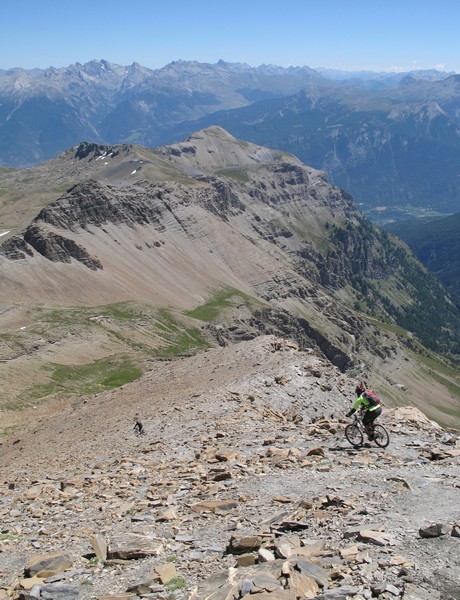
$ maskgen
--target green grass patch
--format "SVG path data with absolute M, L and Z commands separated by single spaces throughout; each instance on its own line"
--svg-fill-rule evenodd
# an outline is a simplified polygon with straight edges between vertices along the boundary
M 249 177 L 246 170 L 233 168 L 234 169 L 221 169 L 217 171 L 217 174 L 239 181 L 243 182 L 245 183 L 249 181 Z
M 81 365 L 55 365 L 52 380 L 58 385 L 72 385 L 77 384 L 90 391 L 95 385 L 100 386 L 104 389 L 111 389 L 130 382 L 140 377 L 142 373 L 138 366 L 134 365 L 129 357 L 112 357 L 108 358 L 100 359 L 87 364 Z
M 21 351 L 25 350 L 26 344 L 21 340 L 20 335 L 12 333 L 0 333 L 0 340 L 3 340 L 10 348 L 14 350 Z
M 441 361 L 437 355 L 436 355 L 419 344 L 417 346 L 418 351 L 416 352 L 407 347 L 406 350 L 414 359 L 419 361 L 425 366 L 430 369 L 430 374 L 433 371 L 451 378 L 459 382 L 460 384 L 460 378 L 457 364 L 449 364 L 447 357 L 445 361 Z
M 216 319 L 224 309 L 234 306 L 236 300 L 243 300 L 248 307 L 254 300 L 246 294 L 238 290 L 231 288 L 226 288 L 215 293 L 213 297 L 206 303 L 186 313 L 186 315 L 195 319 L 208 322 Z
M 460 419 L 460 405 L 459 408 L 448 408 L 450 407 L 436 405 L 437 410 L 438 410 L 448 416 L 455 418 L 458 422 Z M 446 422 L 440 419 L 437 420 L 440 425 L 445 428 L 449 428 L 452 426 L 451 423 Z
M 204 339 L 200 330 L 197 327 L 187 328 L 175 319 L 171 312 L 165 309 L 161 309 L 158 313 L 158 319 L 157 327 L 161 332 L 163 340 L 163 344 L 152 352 L 155 356 L 163 358 L 170 358 L 190 353 L 201 349 L 205 349 L 209 347 L 208 342 Z
M 379 320 L 363 313 L 363 318 L 367 320 L 371 324 L 377 327 L 382 330 L 396 335 L 402 338 L 406 339 L 410 337 L 410 335 L 406 329 L 395 324 L 390 323 Z
M 186 580 L 182 577 L 180 576 L 176 576 L 166 583 L 164 587 L 170 592 L 179 590 L 183 590 L 187 588 L 187 584 Z
M 87 322 L 90 318 L 103 317 L 123 321 L 130 321 L 143 315 L 142 309 L 134 303 L 124 302 L 96 307 L 77 307 L 54 309 L 38 309 L 37 318 L 47 324 L 81 324 Z
M 430 355 L 426 356 L 417 354 L 418 359 L 424 364 L 431 369 L 439 373 L 452 378 L 460 382 L 459 373 L 458 368 L 452 367 L 445 363 L 438 360 Z
M 159 349 L 155 353 L 157 357 L 170 358 L 177 356 L 188 354 L 195 351 L 208 348 L 209 346 L 208 342 L 202 337 L 201 331 L 197 328 L 192 328 L 187 330 L 177 337 L 176 337 L 174 341 L 167 346 Z
M 43 366 L 43 369 L 49 373 L 50 377 L 47 383 L 30 387 L 22 397 L 27 397 L 30 402 L 49 396 L 63 396 L 72 394 L 89 395 L 121 386 L 137 379 L 143 374 L 140 367 L 132 362 L 130 357 L 124 356 L 117 356 L 96 360 L 90 363 L 79 365 L 63 365 L 54 363 Z
M 429 376 L 445 387 L 450 393 L 460 399 L 460 386 L 454 382 L 442 376 L 438 373 L 431 371 Z M 460 405 L 459 407 L 459 415 L 460 413 Z
M 0 428 L 0 439 L 5 438 L 7 438 L 13 435 L 18 429 L 17 425 L 13 425 L 8 427 Z
M 81 395 L 91 396 L 105 390 L 116 388 L 138 379 L 153 360 L 186 356 L 208 348 L 209 344 L 200 327 L 191 326 L 182 314 L 166 308 L 162 309 L 140 302 L 123 302 L 114 304 L 92 307 L 48 308 L 41 307 L 32 309 L 27 313 L 27 320 L 30 324 L 25 329 L 1 334 L 0 339 L 21 358 L 38 349 L 35 355 L 36 364 L 48 346 L 57 350 L 56 343 L 62 344 L 59 355 L 63 358 L 43 358 L 43 362 L 33 367 L 40 370 L 34 385 L 30 385 L 30 378 L 4 385 L 5 394 L 0 396 L 2 409 L 18 411 L 49 399 Z M 84 340 L 89 349 L 85 364 L 74 364 L 82 359 L 72 359 L 72 345 L 80 339 Z M 66 346 L 69 339 L 71 346 Z

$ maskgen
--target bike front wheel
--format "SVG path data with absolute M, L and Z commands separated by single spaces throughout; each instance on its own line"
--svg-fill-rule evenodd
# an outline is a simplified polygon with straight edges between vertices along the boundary
M 346 426 L 345 431 L 345 435 L 350 444 L 355 447 L 362 446 L 364 439 L 362 432 L 356 423 L 351 423 Z
M 387 431 L 383 425 L 376 424 L 373 429 L 373 438 L 376 445 L 382 448 L 386 448 L 389 445 L 390 441 L 389 435 Z

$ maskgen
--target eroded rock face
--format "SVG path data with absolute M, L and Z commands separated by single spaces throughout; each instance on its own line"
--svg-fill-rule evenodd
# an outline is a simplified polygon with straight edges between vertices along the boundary
M 28 244 L 23 237 L 17 236 L 13 236 L 5 242 L 0 246 L 0 253 L 8 259 L 11 260 L 21 260 L 26 258 L 27 256 L 32 257 L 33 255 L 33 250 Z
M 86 250 L 72 240 L 52 232 L 44 230 L 37 225 L 28 228 L 24 235 L 24 241 L 38 253 L 53 262 L 65 262 L 69 263 L 73 258 L 82 263 L 89 268 L 94 270 L 102 268 L 102 264 L 97 259 L 90 257 Z
M 25 231 L 23 237 L 15 236 L 0 248 L 0 253 L 10 260 L 20 260 L 34 255 L 34 251 L 53 262 L 70 262 L 72 257 L 91 269 L 103 269 L 102 264 L 97 258 L 91 257 L 85 249 L 73 240 L 66 237 L 66 231 L 77 232 L 101 227 L 108 224 L 135 226 L 149 226 L 162 232 L 166 226 L 162 223 L 165 213 L 169 215 L 177 202 L 188 204 L 193 202 L 208 210 L 219 218 L 228 221 L 228 215 L 241 213 L 246 208 L 228 183 L 219 179 L 206 178 L 208 185 L 205 193 L 201 192 L 198 196 L 184 186 L 163 186 L 143 182 L 133 187 L 119 187 L 103 185 L 93 180 L 75 186 L 64 196 L 41 211 Z M 183 222 L 183 228 L 187 230 L 187 224 Z
M 35 253 L 39 254 L 51 262 L 59 262 L 70 263 L 72 258 L 79 261 L 92 270 L 103 269 L 101 262 L 96 258 L 91 257 L 85 249 L 74 241 L 56 233 L 46 230 L 37 225 L 28 228 L 25 232 L 23 238 L 15 236 L 8 240 L 0 249 L 0 253 L 10 260 L 23 260 L 29 257 L 33 257 Z
M 64 230 L 68 229 L 72 231 L 92 226 L 99 227 L 108 223 L 133 225 L 138 224 L 154 224 L 158 222 L 162 205 L 162 189 L 155 186 L 141 185 L 135 188 L 123 188 L 107 185 L 92 180 L 87 182 L 75 185 L 63 198 L 43 209 L 35 219 L 36 224 L 42 222 Z

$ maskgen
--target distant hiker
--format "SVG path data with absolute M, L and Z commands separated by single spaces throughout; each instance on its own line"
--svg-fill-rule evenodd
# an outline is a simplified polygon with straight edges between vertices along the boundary
M 136 436 L 141 436 L 145 435 L 146 432 L 145 431 L 142 422 L 137 418 L 136 418 L 134 426 L 134 432 Z
M 357 398 L 351 410 L 345 415 L 348 417 L 352 416 L 360 407 L 364 412 L 362 421 L 369 440 L 372 441 L 373 437 L 373 427 L 375 420 L 382 414 L 382 407 L 380 399 L 377 394 L 376 394 L 370 390 L 366 390 L 367 386 L 366 382 L 362 382 L 356 386 L 355 391 Z

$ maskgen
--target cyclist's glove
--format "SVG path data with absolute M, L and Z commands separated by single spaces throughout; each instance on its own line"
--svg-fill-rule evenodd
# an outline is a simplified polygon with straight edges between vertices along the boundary
M 346 417 L 350 417 L 356 412 L 354 408 L 350 410 L 346 415 Z

